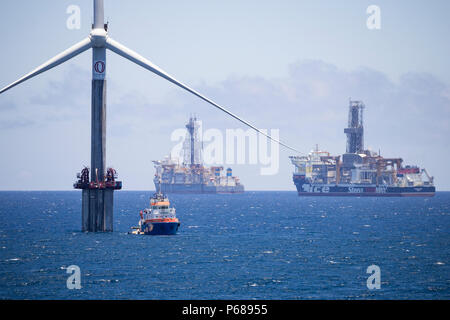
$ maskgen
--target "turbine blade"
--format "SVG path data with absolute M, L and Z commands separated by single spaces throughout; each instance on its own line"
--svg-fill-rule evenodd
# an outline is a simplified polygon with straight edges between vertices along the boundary
M 184 89 L 210 104 L 234 118 L 249 127 L 261 134 L 281 145 L 287 148 L 296 152 L 300 153 L 301 152 L 292 147 L 276 139 L 265 133 L 253 125 L 234 114 L 228 110 L 184 84 L 177 80 L 166 72 L 148 60 L 137 53 L 126 47 L 122 45 L 116 41 L 108 37 L 106 43 L 108 49 L 125 58 L 139 65 L 163 78 Z
M 58 65 L 91 48 L 91 42 L 90 38 L 86 38 L 49 60 L 21 78 L 0 90 L 0 94 L 25 81 Z

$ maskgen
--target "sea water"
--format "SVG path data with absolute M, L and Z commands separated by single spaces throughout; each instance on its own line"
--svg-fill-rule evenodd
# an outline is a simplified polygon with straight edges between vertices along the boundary
M 152 192 L 136 191 L 120 191 L 115 193 L 114 233 L 81 233 L 81 193 L 76 191 L 50 192 L 0 192 L 0 298 L 5 299 L 450 299 L 450 192 L 439 192 L 432 198 L 299 197 L 295 192 L 247 192 L 243 194 L 205 195 L 169 195 L 181 224 L 178 234 L 174 236 L 129 235 L 130 227 L 137 225 L 140 210 L 147 207 Z M 80 289 L 68 289 L 67 282 L 68 277 L 67 268 L 73 265 L 80 267 Z M 380 289 L 369 289 L 367 268 L 373 264 L 379 267 Z

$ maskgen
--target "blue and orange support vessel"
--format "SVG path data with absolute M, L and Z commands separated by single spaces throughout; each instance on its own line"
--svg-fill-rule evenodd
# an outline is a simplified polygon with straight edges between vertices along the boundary
M 180 223 L 176 215 L 176 209 L 171 207 L 168 197 L 160 192 L 153 195 L 150 199 L 150 207 L 140 211 L 140 218 L 138 227 L 134 227 L 132 232 L 133 234 L 156 235 L 173 235 L 177 233 Z

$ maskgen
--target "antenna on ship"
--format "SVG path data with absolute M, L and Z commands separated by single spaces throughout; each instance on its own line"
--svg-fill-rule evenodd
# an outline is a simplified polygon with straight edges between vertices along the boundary
M 158 194 L 161 194 L 161 186 L 162 180 L 160 175 L 159 177 L 159 181 L 158 190 Z

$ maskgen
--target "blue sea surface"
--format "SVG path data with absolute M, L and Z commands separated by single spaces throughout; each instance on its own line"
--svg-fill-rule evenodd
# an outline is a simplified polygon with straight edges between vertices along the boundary
M 115 192 L 114 233 L 81 233 L 81 193 L 76 191 L 62 192 L 0 192 L 0 298 L 5 299 L 450 299 L 450 192 L 438 192 L 434 198 L 369 198 L 335 197 L 298 197 L 295 192 L 250 192 L 232 195 L 169 195 L 181 222 L 179 233 L 174 236 L 148 236 L 127 234 L 131 227 L 137 224 L 140 210 L 146 207 L 152 192 L 132 191 Z M 81 289 L 68 290 L 66 283 L 68 276 L 66 267 L 77 264 L 81 270 Z M 369 290 L 366 285 L 368 276 L 367 269 L 373 263 L 381 269 L 381 289 Z

